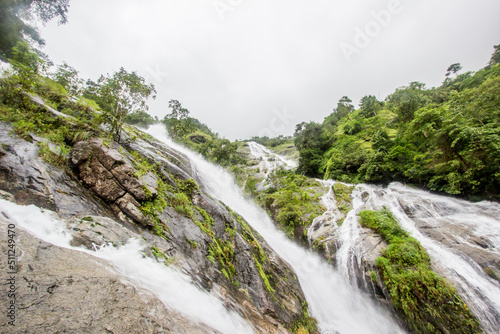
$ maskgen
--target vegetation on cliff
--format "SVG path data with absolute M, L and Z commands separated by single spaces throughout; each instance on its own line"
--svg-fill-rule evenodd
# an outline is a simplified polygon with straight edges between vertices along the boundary
M 367 210 L 359 213 L 361 225 L 372 229 L 390 244 L 377 259 L 375 263 L 393 305 L 402 316 L 409 328 L 416 333 L 477 333 L 481 332 L 479 324 L 457 292 L 455 288 L 440 277 L 431 268 L 431 261 L 427 253 L 418 241 L 401 228 L 396 220 L 388 210 L 372 211 Z M 372 279 L 376 278 L 372 274 Z
M 498 61 L 500 50 L 498 45 L 489 64 L 479 71 L 459 74 L 460 66 L 455 64 L 449 68 L 446 79 L 440 87 L 428 89 L 419 81 L 399 88 L 384 101 L 378 101 L 375 96 L 364 96 L 357 111 L 348 97 L 342 97 L 334 111 L 321 124 L 312 122 L 297 124 L 295 143 L 300 152 L 298 172 L 311 176 L 350 182 L 389 182 L 395 180 L 421 185 L 433 190 L 462 195 L 498 197 L 500 186 L 500 151 L 497 144 L 500 140 L 500 65 Z

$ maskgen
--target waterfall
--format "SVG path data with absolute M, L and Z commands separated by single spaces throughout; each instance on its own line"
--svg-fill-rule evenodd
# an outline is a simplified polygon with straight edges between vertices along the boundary
M 392 183 L 387 188 L 359 184 L 353 194 L 353 208 L 341 229 L 351 236 L 341 239 L 342 245 L 337 260 L 344 263 L 342 270 L 349 271 L 349 254 L 355 254 L 357 242 L 355 232 L 357 226 L 357 213 L 362 210 L 379 210 L 385 207 L 390 210 L 403 228 L 419 241 L 428 253 L 439 274 L 447 278 L 456 286 L 458 291 L 487 333 L 497 333 L 500 326 L 500 285 L 497 281 L 489 277 L 470 255 L 476 252 L 479 259 L 489 257 L 497 268 L 500 262 L 500 204 L 487 202 L 474 203 L 410 188 L 398 183 Z
M 244 196 L 230 174 L 220 167 L 208 162 L 199 155 L 173 142 L 168 136 L 162 125 L 153 125 L 147 132 L 169 146 L 188 156 L 192 163 L 193 172 L 202 180 L 206 187 L 206 191 L 213 197 L 223 202 L 239 214 L 266 240 L 277 253 L 281 257 L 290 264 L 296 273 L 310 307 L 311 314 L 318 320 L 318 325 L 322 333 L 329 334 L 345 334 L 374 333 L 387 334 L 404 332 L 397 324 L 391 315 L 351 284 L 336 270 L 329 264 L 313 253 L 302 248 L 289 239 L 280 231 L 276 228 L 266 212 Z
M 287 169 L 297 168 L 297 163 L 282 156 L 274 153 L 265 147 L 255 142 L 248 142 L 248 147 L 249 145 L 251 155 L 255 157 L 259 162 L 259 167 L 261 171 L 265 174 L 264 180 L 266 180 L 269 174 L 275 169 L 281 166 Z
M 110 269 L 114 270 L 127 281 L 136 286 L 147 289 L 155 295 L 167 306 L 194 320 L 205 324 L 223 333 L 229 334 L 240 333 L 254 333 L 249 324 L 234 312 L 227 310 L 219 299 L 197 288 L 191 281 L 189 277 L 153 259 L 143 256 L 145 247 L 140 239 L 130 239 L 126 245 L 117 248 L 110 246 L 105 246 L 95 251 L 70 246 L 71 234 L 64 222 L 60 220 L 55 212 L 44 210 L 32 205 L 28 206 L 22 206 L 0 199 L 0 213 L 11 223 L 25 230 L 43 241 L 65 248 L 86 253 L 99 258 L 106 260 L 111 264 Z

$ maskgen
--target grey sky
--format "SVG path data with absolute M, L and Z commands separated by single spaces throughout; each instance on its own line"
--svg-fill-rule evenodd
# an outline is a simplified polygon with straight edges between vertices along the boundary
M 176 98 L 195 116 L 223 136 L 231 139 L 246 138 L 256 135 L 291 135 L 296 124 L 306 120 L 323 121 L 343 95 L 347 95 L 357 104 L 362 96 L 372 94 L 383 99 L 396 88 L 414 81 L 425 82 L 429 88 L 440 84 L 449 65 L 459 61 L 466 70 L 476 70 L 486 65 L 496 44 L 500 44 L 500 0 L 445 0 L 441 1 L 383 0 L 336 1 L 268 0 L 70 0 L 69 24 L 61 26 L 51 22 L 40 30 L 48 45 L 43 49 L 57 65 L 65 61 L 77 69 L 84 78 L 97 79 L 100 74 L 111 73 L 122 67 L 136 71 L 157 87 L 158 99 L 150 103 L 150 113 L 161 118 L 169 112 L 168 101 Z

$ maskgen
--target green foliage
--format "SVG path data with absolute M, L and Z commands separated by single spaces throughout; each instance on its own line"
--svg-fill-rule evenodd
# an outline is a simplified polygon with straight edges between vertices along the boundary
M 207 159 L 222 166 L 226 166 L 244 163 L 244 161 L 237 153 L 238 145 L 226 139 L 222 139 L 205 125 L 198 120 L 189 116 L 190 113 L 188 109 L 182 107 L 181 103 L 176 100 L 171 100 L 168 105 L 172 109 L 171 113 L 165 116 L 162 122 L 166 127 L 171 137 L 187 146 L 193 150 L 199 153 Z
M 273 218 L 289 234 L 293 235 L 297 229 L 302 229 L 310 225 L 315 217 L 323 214 L 323 207 L 319 204 L 322 193 L 321 187 L 319 183 L 304 176 L 296 174 L 290 171 L 282 170 L 275 170 L 269 177 L 270 188 L 263 192 L 258 196 L 258 200 L 270 211 Z
M 20 1 L 10 0 L 4 0 L 0 2 L 0 60 L 6 60 L 12 57 L 13 48 L 21 42 L 31 41 L 41 46 L 45 44 L 39 33 L 33 23 L 40 22 L 47 22 L 54 18 L 59 18 L 59 23 L 66 23 L 69 4 L 69 0 L 24 0 Z
M 67 166 L 67 161 L 69 157 L 70 148 L 64 144 L 51 148 L 49 143 L 45 142 L 38 142 L 39 152 L 39 156 L 46 162 L 57 167 L 63 167 Z
M 124 119 L 124 122 L 128 124 L 135 125 L 143 128 L 147 128 L 151 125 L 156 123 L 158 119 L 156 119 L 151 116 L 146 112 L 141 110 L 136 111 L 126 115 Z
M 403 229 L 400 226 L 390 211 L 385 209 L 381 211 L 373 211 L 367 210 L 359 212 L 360 222 L 361 225 L 372 229 L 381 235 L 386 241 L 390 243 L 394 241 L 393 238 L 403 238 L 409 236 L 407 232 Z
M 145 79 L 133 72 L 128 72 L 122 67 L 119 71 L 110 76 L 101 76 L 96 83 L 91 81 L 87 82 L 87 85 L 84 96 L 92 99 L 96 101 L 102 109 L 102 120 L 109 126 L 114 139 L 119 141 L 121 128 L 128 114 L 140 111 L 146 112 L 148 110 L 147 99 L 151 97 L 156 98 L 156 91 L 154 85 L 150 85 L 146 84 Z
M 52 78 L 69 92 L 73 97 L 79 94 L 81 89 L 83 86 L 83 81 L 78 75 L 79 72 L 65 62 L 61 65 L 58 65 L 56 72 L 52 76 Z
M 354 191 L 354 186 L 347 186 L 341 183 L 336 182 L 332 187 L 335 194 L 335 197 L 339 211 L 345 215 L 352 209 L 351 196 L 353 189 Z M 338 226 L 342 225 L 344 218 L 337 222 Z
M 170 263 L 171 263 L 171 259 L 169 259 L 167 255 L 166 255 L 157 248 L 158 247 L 153 246 L 152 245 L 151 250 L 156 259 L 159 260 L 161 259 L 164 264 L 167 265 Z
M 402 229 L 391 213 L 385 209 L 381 211 L 363 211 L 359 213 L 360 224 L 370 228 L 377 232 L 389 243 L 389 247 L 383 250 L 382 254 L 375 262 L 383 282 L 390 295 L 392 304 L 401 315 L 410 329 L 416 333 L 480 333 L 479 324 L 458 294 L 455 289 L 442 278 L 432 271 L 430 258 L 419 242 Z M 372 280 L 376 281 L 376 273 L 370 273 Z
M 367 95 L 362 98 L 360 102 L 360 107 L 362 111 L 363 116 L 367 117 L 376 116 L 378 111 L 383 107 L 383 103 L 379 101 L 378 100 L 374 95 Z
M 194 249 L 197 249 L 198 247 L 198 243 L 195 241 L 189 240 L 191 239 L 186 238 L 186 240 L 190 246 Z
M 317 320 L 309 315 L 308 308 L 309 308 L 308 303 L 304 301 L 301 307 L 301 312 L 300 316 L 287 326 L 286 326 L 292 333 L 297 334 L 314 334 L 319 333 L 317 326 Z
M 196 127 L 189 116 L 189 109 L 183 108 L 180 102 L 176 100 L 169 100 L 169 106 L 172 110 L 172 112 L 164 117 L 163 122 L 167 128 L 170 135 L 174 138 L 181 138 L 190 133 L 195 131 Z
M 310 123 L 302 123 L 297 125 L 295 135 L 295 145 L 299 151 L 299 165 L 296 172 L 308 175 L 313 177 L 318 176 L 320 172 L 320 168 L 323 156 L 329 144 L 323 135 L 323 129 L 321 125 L 317 123 L 312 122 Z
M 286 137 L 282 135 L 278 135 L 280 136 L 274 138 L 270 138 L 266 136 L 260 137 L 256 136 L 252 137 L 249 141 L 253 141 L 267 147 L 272 148 L 279 146 L 286 143 L 291 139 L 290 137 Z
M 500 122 L 500 64 L 491 64 L 475 73 L 458 74 L 459 64 L 451 67 L 447 80 L 440 87 L 428 89 L 421 82 L 412 82 L 407 86 L 399 88 L 387 98 L 385 104 L 378 104 L 376 113 L 368 111 L 377 102 L 372 95 L 362 98 L 361 109 L 354 111 L 338 101 L 345 116 L 338 115 L 339 108 L 321 123 L 298 124 L 295 143 L 300 153 L 298 172 L 317 177 L 321 176 L 347 182 L 382 182 L 401 181 L 420 185 L 433 190 L 460 195 L 498 198 L 500 186 Z
M 493 53 L 489 63 L 491 65 L 500 64 L 500 44 L 494 46 L 494 53 Z
M 36 52 L 32 49 L 28 43 L 24 42 L 19 42 L 12 50 L 12 57 L 9 61 L 12 66 L 14 72 L 10 79 L 19 85 L 21 89 L 27 92 L 32 92 L 37 82 L 38 75 L 40 75 L 45 69 L 45 63 Z

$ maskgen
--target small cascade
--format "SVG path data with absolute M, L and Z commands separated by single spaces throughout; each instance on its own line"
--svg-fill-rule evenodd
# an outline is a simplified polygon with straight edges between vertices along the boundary
M 361 262 L 364 257 L 364 252 L 360 242 L 361 234 L 361 228 L 358 223 L 357 216 L 360 211 L 364 210 L 361 195 L 359 188 L 356 188 L 352 194 L 352 208 L 347 215 L 342 225 L 339 229 L 337 241 L 338 248 L 336 255 L 336 263 L 338 268 L 342 274 L 353 282 L 356 280 L 356 274 L 357 270 L 362 268 Z
M 272 171 L 279 167 L 283 167 L 286 169 L 292 169 L 297 167 L 297 163 L 282 156 L 272 152 L 265 147 L 255 142 L 249 142 L 248 145 L 249 146 L 251 155 L 256 158 L 259 162 L 259 167 L 261 172 L 265 175 L 264 179 L 266 179 Z
M 352 194 L 353 206 L 339 231 L 339 247 L 336 257 L 338 268 L 347 276 L 352 277 L 356 267 L 361 267 L 359 262 L 363 255 L 360 245 L 360 227 L 357 221 L 357 214 L 363 210 L 379 210 L 386 208 L 390 210 L 403 228 L 419 241 L 429 254 L 438 273 L 448 279 L 456 286 L 459 293 L 480 322 L 486 333 L 497 333 L 500 326 L 500 283 L 487 275 L 479 263 L 491 263 L 497 270 L 500 263 L 500 204 L 488 202 L 474 203 L 410 188 L 398 183 L 392 183 L 386 188 L 369 185 L 358 185 Z

